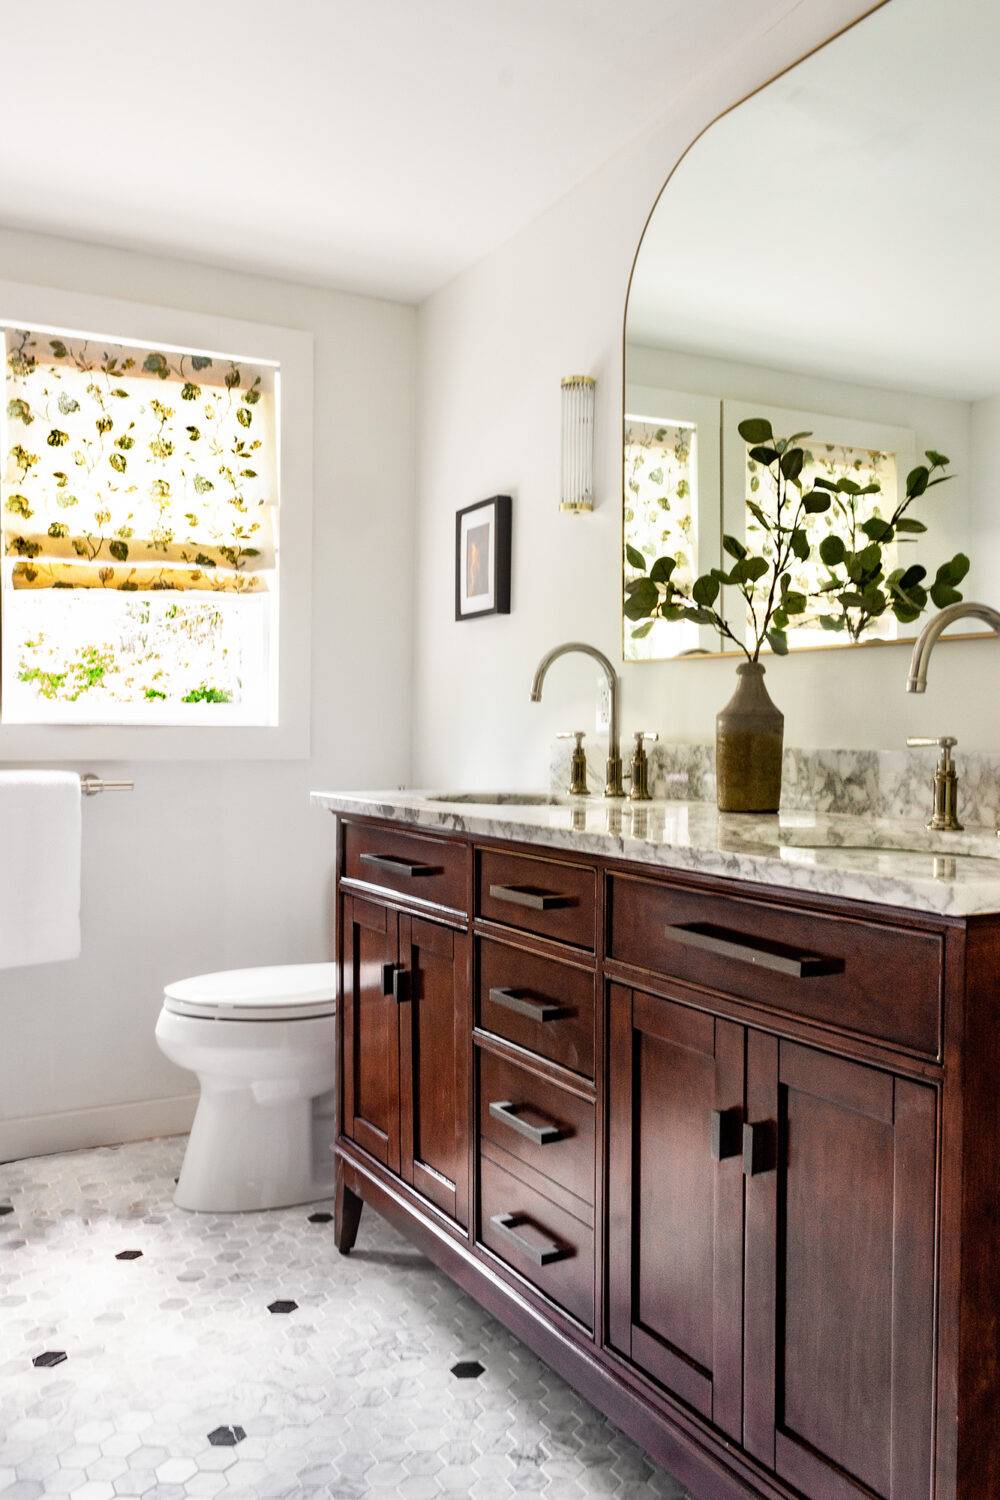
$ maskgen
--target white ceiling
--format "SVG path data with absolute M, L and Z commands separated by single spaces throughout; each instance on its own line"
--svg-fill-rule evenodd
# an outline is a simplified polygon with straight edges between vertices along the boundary
M 835 378 L 970 399 L 1000 391 L 1000 193 L 996 188 L 1000 153 L 1000 7 L 995 0 L 894 0 L 713 127 L 686 158 L 662 196 L 637 259 L 628 312 L 629 340 Z
M 517 231 L 659 117 L 691 75 L 794 4 L 789 0 L 543 0 L 173 0 L 154 6 L 131 0 L 51 0 L 3 8 L 0 31 L 4 61 L 0 224 L 417 301 Z

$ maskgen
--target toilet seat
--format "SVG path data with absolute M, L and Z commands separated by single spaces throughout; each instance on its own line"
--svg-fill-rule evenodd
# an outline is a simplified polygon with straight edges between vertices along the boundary
M 177 1015 L 219 1021 L 286 1021 L 331 1016 L 335 1013 L 335 964 L 315 963 L 220 971 L 170 983 L 164 990 L 164 1010 Z

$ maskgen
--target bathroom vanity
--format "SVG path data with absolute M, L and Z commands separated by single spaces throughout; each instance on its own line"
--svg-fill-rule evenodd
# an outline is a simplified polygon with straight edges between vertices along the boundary
M 313 800 L 337 814 L 340 1054 L 337 1243 L 349 1253 L 364 1202 L 393 1220 L 425 1253 L 704 1500 L 804 1496 L 811 1500 L 985 1500 L 1000 1493 L 1000 1111 L 999 1104 L 1000 861 L 973 857 L 975 840 L 962 839 L 953 858 L 935 853 L 931 835 L 851 818 L 725 819 L 708 806 L 539 800 L 537 805 L 450 803 L 415 794 L 316 794 Z

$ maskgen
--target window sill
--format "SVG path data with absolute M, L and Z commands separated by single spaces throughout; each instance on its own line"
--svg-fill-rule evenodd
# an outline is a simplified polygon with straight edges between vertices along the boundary
M 293 721 L 274 727 L 243 727 L 27 725 L 0 725 L 0 763 L 103 762 L 125 761 L 136 762 L 180 761 L 201 762 L 244 760 L 307 760 L 311 752 L 308 715 L 300 722 Z

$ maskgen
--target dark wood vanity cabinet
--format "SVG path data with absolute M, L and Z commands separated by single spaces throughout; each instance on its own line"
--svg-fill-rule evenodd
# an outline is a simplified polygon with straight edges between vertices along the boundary
M 338 1245 L 349 1251 L 363 1199 L 394 1219 L 448 1272 L 682 1480 L 698 1500 L 1000 1500 L 1000 1039 L 1000 920 L 950 919 L 675 874 L 522 846 L 440 839 L 353 819 L 340 829 L 341 1125 L 338 1141 Z
M 463 1000 L 467 986 L 463 937 L 449 926 L 360 897 L 346 897 L 343 903 L 342 1076 L 343 1080 L 343 1133 L 356 1145 L 462 1226 L 468 1219 L 468 1165 L 467 1010 Z

